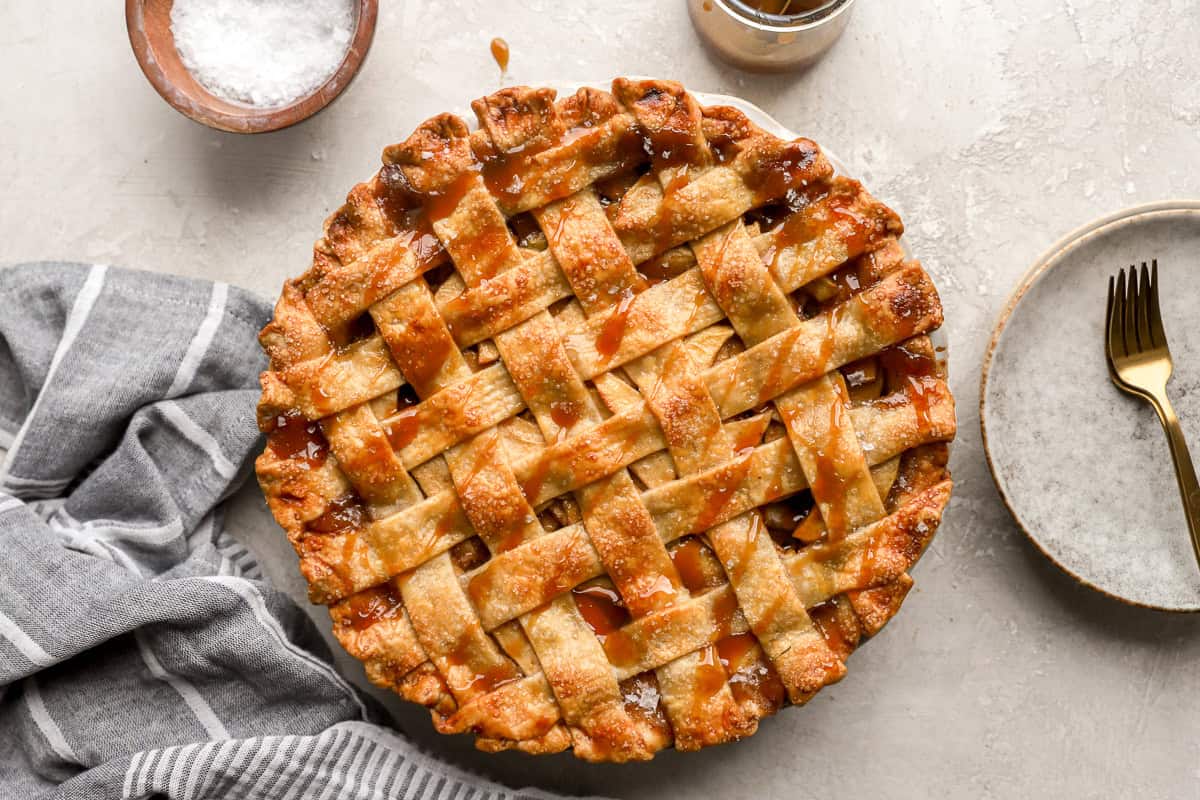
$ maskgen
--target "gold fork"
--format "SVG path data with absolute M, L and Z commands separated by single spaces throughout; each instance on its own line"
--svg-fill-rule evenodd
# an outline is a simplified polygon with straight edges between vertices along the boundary
M 1140 272 L 1131 265 L 1128 282 L 1124 268 L 1115 279 L 1109 278 L 1106 318 L 1106 358 L 1111 379 L 1120 390 L 1148 401 L 1154 408 L 1166 432 L 1195 557 L 1200 567 L 1200 488 L 1178 418 L 1166 394 L 1166 385 L 1173 372 L 1173 365 L 1161 319 L 1158 289 L 1158 268 L 1156 258 L 1151 269 L 1142 261 Z

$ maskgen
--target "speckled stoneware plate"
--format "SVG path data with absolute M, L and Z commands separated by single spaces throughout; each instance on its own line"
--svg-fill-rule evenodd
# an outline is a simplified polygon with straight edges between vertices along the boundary
M 1105 362 L 1103 338 L 1108 276 L 1128 265 L 1158 259 L 1162 314 L 1176 370 L 1168 389 L 1196 457 L 1200 457 L 1200 287 L 1195 279 L 1200 267 L 1200 201 L 1174 201 L 1133 208 L 1090 224 L 1057 243 L 1034 266 L 1012 296 L 996 328 L 983 366 L 981 418 L 985 450 L 999 491 L 1017 521 L 1043 553 L 1080 582 L 1129 603 L 1171 611 L 1200 611 L 1200 574 L 1191 547 L 1165 436 L 1150 405 L 1120 392 L 1110 383 Z

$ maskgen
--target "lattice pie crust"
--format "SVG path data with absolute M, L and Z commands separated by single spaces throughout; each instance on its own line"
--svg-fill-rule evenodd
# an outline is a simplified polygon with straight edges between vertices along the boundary
M 587 88 L 558 101 L 550 89 L 509 88 L 474 102 L 479 130 L 446 113 L 383 153 L 383 168 L 328 219 L 309 272 L 285 284 L 272 321 L 260 335 L 271 366 L 262 376 L 261 427 L 270 437 L 256 469 L 270 508 L 295 547 L 314 602 L 329 605 L 336 635 L 376 682 L 430 708 L 439 731 L 476 733 L 479 747 L 545 753 L 569 749 L 588 760 L 646 759 L 670 744 L 687 751 L 753 734 L 759 719 L 843 677 L 847 656 L 896 612 L 913 582 L 907 573 L 934 533 L 951 491 L 945 446 L 955 433 L 954 405 L 927 335 L 943 318 L 930 277 L 900 249 L 901 220 L 853 180 L 835 175 L 816 143 L 778 140 L 729 107 L 703 108 L 675 82 L 617 79 L 610 93 Z

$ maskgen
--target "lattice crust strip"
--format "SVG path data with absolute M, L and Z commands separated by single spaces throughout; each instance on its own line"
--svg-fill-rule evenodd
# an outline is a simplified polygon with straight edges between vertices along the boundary
M 430 707 L 439 731 L 476 733 L 480 747 L 546 753 L 570 748 L 589 761 L 646 759 L 665 746 L 694 749 L 751 735 L 760 719 L 844 676 L 846 657 L 896 613 L 912 582 L 908 572 L 931 538 L 951 493 L 945 445 L 955 434 L 954 405 L 927 334 L 943 321 L 930 276 L 902 254 L 900 219 L 855 181 L 836 175 L 813 141 L 780 141 L 731 108 L 702 108 L 678 83 L 617 79 L 610 93 L 587 88 L 560 100 L 546 89 L 509 88 L 473 103 L 478 129 L 447 113 L 426 121 L 408 139 L 385 150 L 382 168 L 328 220 L 309 272 L 287 284 L 261 341 L 270 358 L 259 414 L 269 442 L 256 467 L 268 504 L 295 547 L 314 602 L 329 604 L 337 636 L 376 682 Z

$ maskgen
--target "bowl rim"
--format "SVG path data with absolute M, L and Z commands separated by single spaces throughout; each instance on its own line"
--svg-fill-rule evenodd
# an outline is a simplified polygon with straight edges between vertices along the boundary
M 345 55 L 335 71 L 323 84 L 310 93 L 284 106 L 260 109 L 247 106 L 244 114 L 232 113 L 213 107 L 200 98 L 193 98 L 179 89 L 158 65 L 155 49 L 151 44 L 145 30 L 143 12 L 148 0 L 125 0 L 125 11 L 127 32 L 136 60 L 143 73 L 159 95 L 175 110 L 196 122 L 220 131 L 249 134 L 276 131 L 298 123 L 316 114 L 330 104 L 346 89 L 363 64 L 372 42 L 378 14 L 378 0 L 355 0 L 357 15 L 355 30 Z

